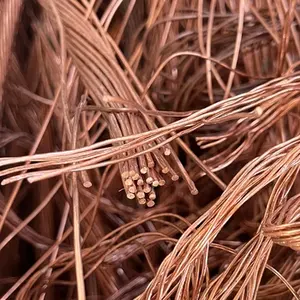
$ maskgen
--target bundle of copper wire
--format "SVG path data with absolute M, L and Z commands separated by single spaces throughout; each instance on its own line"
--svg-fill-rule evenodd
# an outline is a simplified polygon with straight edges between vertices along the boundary
M 300 149 L 300 0 L 1 0 L 0 8 L 0 300 L 58 299 L 157 300 L 205 299 L 209 300 L 300 299 Z

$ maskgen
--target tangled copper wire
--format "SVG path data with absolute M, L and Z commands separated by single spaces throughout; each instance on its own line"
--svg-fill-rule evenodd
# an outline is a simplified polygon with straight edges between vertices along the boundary
M 199 299 L 219 300 L 232 299 L 300 299 L 300 180 L 300 0 L 108 0 L 2 0 L 0 4 L 0 215 L 0 299 L 79 299 L 136 300 Z

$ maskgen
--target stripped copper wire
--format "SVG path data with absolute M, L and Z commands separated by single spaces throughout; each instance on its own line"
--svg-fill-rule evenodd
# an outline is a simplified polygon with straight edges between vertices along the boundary
M 1 34 L 0 100 L 1 118 L 0 135 L 0 174 L 2 182 L 0 193 L 0 256 L 0 281 L 1 299 L 84 299 L 90 297 L 113 299 L 289 299 L 299 299 L 299 187 L 300 136 L 299 95 L 300 20 L 298 0 L 238 1 L 234 0 L 104 1 L 98 0 L 4 1 L 0 4 Z

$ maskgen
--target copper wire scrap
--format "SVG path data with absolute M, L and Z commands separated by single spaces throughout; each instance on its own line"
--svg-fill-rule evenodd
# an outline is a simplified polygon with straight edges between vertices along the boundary
M 106 0 L 1 0 L 0 6 L 0 300 L 54 299 L 161 300 L 173 299 L 210 300 L 261 300 L 300 299 L 300 208 L 300 0 L 294 0 Z

